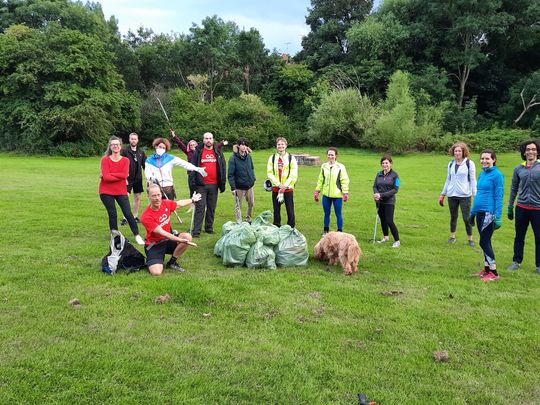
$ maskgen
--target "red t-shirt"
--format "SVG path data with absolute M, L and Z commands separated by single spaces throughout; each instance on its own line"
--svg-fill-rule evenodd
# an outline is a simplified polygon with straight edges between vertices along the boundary
M 101 160 L 101 178 L 99 186 L 99 194 L 118 195 L 127 195 L 127 182 L 126 182 L 129 172 L 130 163 L 128 158 L 122 157 L 118 162 L 114 162 L 109 156 L 104 156 Z
M 205 184 L 218 184 L 217 173 L 217 157 L 215 151 L 212 149 L 209 150 L 203 147 L 201 153 L 201 157 L 199 166 L 205 169 L 207 176 L 203 178 Z
M 280 182 L 281 183 L 283 169 L 284 165 L 283 161 L 281 157 L 279 157 L 278 162 L 278 179 Z M 272 190 L 274 192 L 279 192 L 279 187 L 273 187 Z M 285 192 L 291 192 L 294 190 L 292 189 L 288 188 L 283 191 Z
M 141 222 L 146 230 L 146 239 L 145 244 L 148 245 L 158 242 L 165 239 L 163 236 L 153 233 L 157 226 L 161 226 L 161 228 L 167 232 L 171 233 L 170 222 L 170 217 L 172 213 L 177 207 L 177 202 L 170 200 L 162 200 L 160 207 L 156 212 L 149 205 L 144 211 L 140 218 Z

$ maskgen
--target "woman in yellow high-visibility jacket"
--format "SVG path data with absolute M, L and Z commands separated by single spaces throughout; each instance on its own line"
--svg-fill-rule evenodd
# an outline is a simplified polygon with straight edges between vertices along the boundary
M 330 212 L 333 204 L 334 210 L 337 222 L 337 229 L 340 233 L 343 227 L 342 208 L 343 201 L 348 201 L 349 184 L 350 182 L 345 166 L 337 161 L 338 152 L 336 148 L 332 147 L 327 150 L 328 162 L 322 164 L 314 196 L 315 201 L 319 202 L 319 194 L 322 193 L 322 202 L 324 213 L 324 223 L 323 236 L 329 232 L 330 220 Z

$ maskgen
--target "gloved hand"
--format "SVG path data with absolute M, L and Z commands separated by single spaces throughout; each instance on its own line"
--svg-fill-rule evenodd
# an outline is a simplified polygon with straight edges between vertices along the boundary
M 513 220 L 514 218 L 514 209 L 513 205 L 509 206 L 508 205 L 507 216 L 509 220 Z
M 439 198 L 439 204 L 442 208 L 444 205 L 444 200 L 445 196 L 441 194 Z
M 176 135 L 173 129 L 171 127 L 169 130 L 172 137 L 175 138 L 176 136 Z
M 235 198 L 236 196 L 236 190 L 232 190 L 232 193 Z
M 196 171 L 200 174 L 201 174 L 202 177 L 206 177 L 207 175 L 207 174 L 204 168 L 200 167 L 197 167 Z
M 194 203 L 200 201 L 202 196 L 201 195 L 200 193 L 194 192 L 192 197 L 191 198 L 191 199 Z
M 346 202 L 348 201 L 348 193 L 344 193 L 343 196 L 343 201 Z
M 319 202 L 319 191 L 315 191 L 314 194 L 314 198 L 315 202 Z
M 501 218 L 496 218 L 495 221 L 495 228 L 493 229 L 497 230 L 502 227 L 502 222 Z
M 475 216 L 477 215 L 472 215 L 468 218 L 470 219 L 468 220 L 470 225 L 473 226 L 475 226 Z
M 283 192 L 279 192 L 277 196 L 277 199 L 278 203 L 282 204 L 284 201 L 284 194 Z

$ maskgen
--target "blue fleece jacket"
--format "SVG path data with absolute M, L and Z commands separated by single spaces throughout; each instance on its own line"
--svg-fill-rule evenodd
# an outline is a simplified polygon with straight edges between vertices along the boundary
M 479 212 L 488 212 L 494 214 L 496 219 L 500 219 L 502 215 L 502 211 L 504 190 L 504 177 L 497 167 L 494 166 L 490 168 L 483 168 L 477 182 L 477 192 L 470 215 L 475 215 Z

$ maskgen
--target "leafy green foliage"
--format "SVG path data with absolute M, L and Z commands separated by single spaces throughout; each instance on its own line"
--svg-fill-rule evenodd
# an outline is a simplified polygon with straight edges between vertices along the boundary
M 489 148 L 499 152 L 518 150 L 521 143 L 526 140 L 531 138 L 532 134 L 530 130 L 516 129 L 512 129 L 493 127 L 493 128 L 473 133 L 469 133 L 457 135 L 444 135 L 434 146 L 434 150 L 447 151 L 451 145 L 458 141 L 462 141 L 466 143 L 472 151 L 479 152 L 484 149 Z
M 315 109 L 309 120 L 309 129 L 310 141 L 315 144 L 326 145 L 351 145 L 363 147 L 368 146 L 364 138 L 367 130 L 371 129 L 374 125 L 377 118 L 378 111 L 372 104 L 369 98 L 360 94 L 357 90 L 351 89 L 344 90 L 335 90 L 330 92 L 323 96 L 320 103 Z

